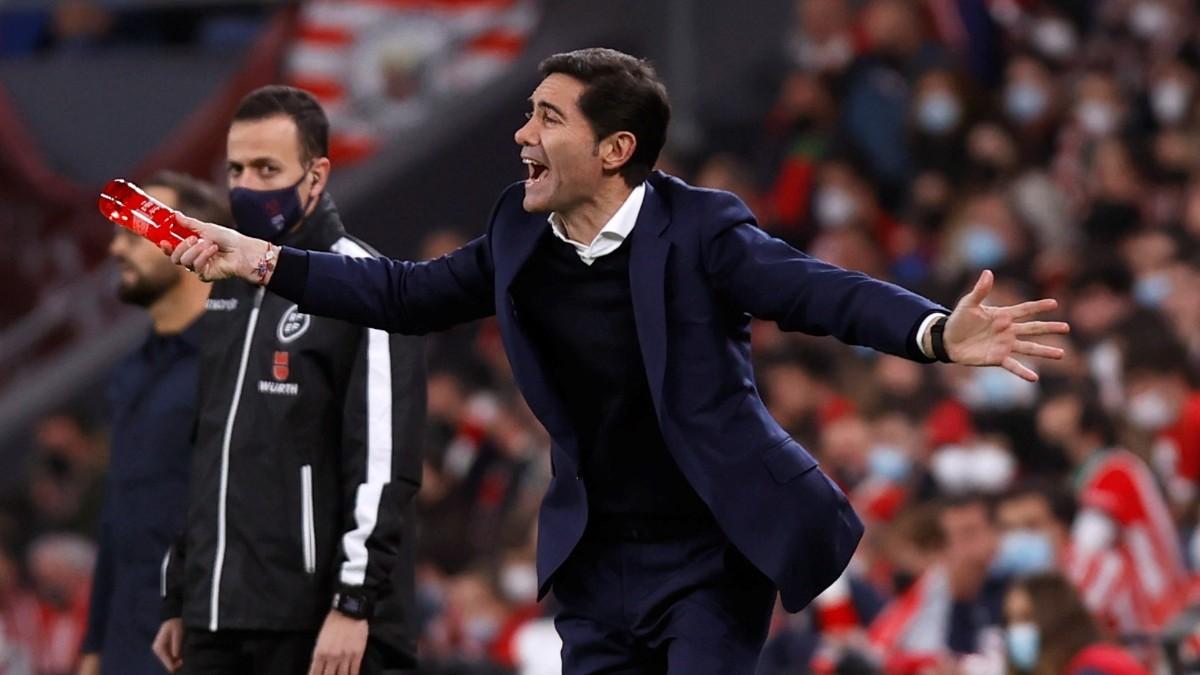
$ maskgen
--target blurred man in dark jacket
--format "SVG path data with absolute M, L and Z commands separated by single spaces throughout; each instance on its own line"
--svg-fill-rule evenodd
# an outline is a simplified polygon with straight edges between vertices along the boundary
M 92 675 L 100 672 L 133 675 L 166 672 L 149 649 L 159 624 L 160 564 L 173 536 L 183 527 L 191 435 L 195 411 L 199 355 L 198 318 L 203 314 L 211 285 L 166 261 L 152 243 L 125 229 L 117 228 L 109 248 L 120 272 L 119 296 L 123 301 L 146 308 L 153 326 L 143 343 L 122 362 L 111 378 L 110 401 L 112 418 L 111 461 L 99 534 L 99 545 L 81 675 Z M 162 172 L 144 185 L 148 193 L 169 206 L 191 213 L 205 213 L 222 222 L 230 222 L 226 207 L 210 186 L 182 175 Z

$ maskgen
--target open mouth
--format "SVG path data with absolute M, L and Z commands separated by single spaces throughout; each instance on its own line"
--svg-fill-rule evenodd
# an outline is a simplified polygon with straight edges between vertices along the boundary
M 549 170 L 547 166 L 535 160 L 527 158 L 523 158 L 522 162 L 526 165 L 528 172 L 528 176 L 525 182 L 527 186 L 534 184 L 540 181 L 547 176 Z

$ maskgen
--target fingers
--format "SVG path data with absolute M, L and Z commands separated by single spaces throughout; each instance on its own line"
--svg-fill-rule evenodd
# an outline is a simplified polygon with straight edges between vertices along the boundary
M 1022 364 L 1011 356 L 1004 359 L 1000 366 L 1025 380 L 1031 382 L 1038 382 L 1038 376 L 1035 372 Z
M 992 289 L 994 282 L 994 274 L 989 270 L 984 270 L 981 274 L 974 288 L 960 301 L 959 305 L 970 306 L 980 306 Z
M 173 660 L 177 660 L 181 658 L 181 653 L 182 631 L 178 630 L 170 630 L 168 638 L 168 654 Z
M 1037 314 L 1052 311 L 1058 307 L 1057 299 L 1042 299 L 1022 303 L 1005 308 L 1012 317 L 1017 320 Z
M 350 655 L 348 665 L 348 675 L 360 675 L 361 663 L 365 655 L 361 654 L 354 654 Z
M 308 675 L 325 675 L 325 659 L 323 655 L 314 652 L 312 663 L 308 672 Z
M 211 238 L 214 225 L 188 216 L 180 212 L 176 211 L 175 216 L 178 224 L 191 230 L 202 238 Z
M 1016 324 L 1015 331 L 1018 336 L 1034 336 L 1052 334 L 1066 334 L 1070 332 L 1070 328 L 1068 324 L 1064 322 L 1029 321 Z
M 192 264 L 192 269 L 201 273 L 201 277 L 204 278 L 204 271 L 209 261 L 219 250 L 219 246 L 214 243 L 208 243 L 196 257 Z
M 152 645 L 153 652 L 168 672 L 175 672 L 181 665 L 181 631 L 174 630 L 171 626 L 164 626 L 157 635 Z
M 1019 354 L 1041 358 L 1046 358 L 1058 360 L 1063 358 L 1065 352 L 1062 348 L 1054 347 L 1040 344 L 1035 342 L 1018 340 L 1014 345 L 1013 351 Z

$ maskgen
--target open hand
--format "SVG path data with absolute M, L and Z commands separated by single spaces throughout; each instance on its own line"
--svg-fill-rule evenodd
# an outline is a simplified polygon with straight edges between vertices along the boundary
M 336 610 L 330 610 L 319 633 L 308 675 L 359 675 L 361 664 L 369 636 L 368 620 L 351 618 Z
M 1029 338 L 1045 335 L 1069 333 L 1069 326 L 1066 322 L 1029 320 L 1034 316 L 1056 309 L 1058 305 L 1055 299 L 1041 299 L 1003 307 L 984 306 L 983 302 L 992 289 L 995 278 L 990 270 L 984 270 L 974 288 L 960 300 L 948 319 L 943 336 L 947 354 L 953 362 L 973 366 L 1000 366 L 1026 380 L 1036 382 L 1039 375 L 1016 359 L 1015 355 L 1054 359 L 1061 359 L 1064 353 L 1061 348 L 1045 345 Z
M 258 262 L 267 250 L 267 242 L 242 235 L 235 230 L 211 223 L 205 222 L 177 213 L 177 223 L 197 233 L 198 237 L 191 237 L 175 245 L 173 251 L 168 243 L 161 244 L 162 251 L 171 256 L 172 261 L 198 274 L 203 281 L 211 281 L 234 277 L 239 277 L 255 283 L 264 282 L 257 273 Z

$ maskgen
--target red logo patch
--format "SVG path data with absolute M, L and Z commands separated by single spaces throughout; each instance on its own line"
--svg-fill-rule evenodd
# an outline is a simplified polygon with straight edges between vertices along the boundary
M 273 361 L 272 374 L 277 381 L 287 381 L 289 373 L 289 354 L 285 351 L 275 351 Z

